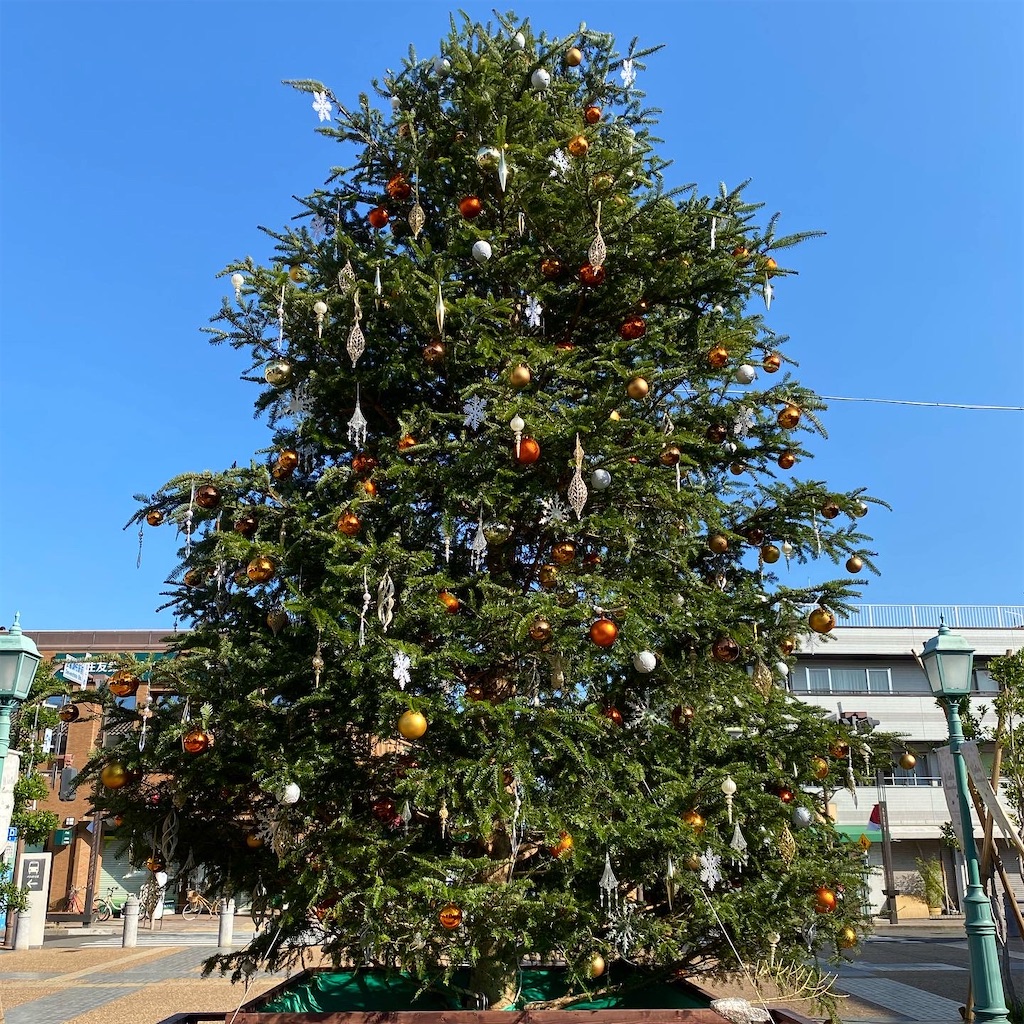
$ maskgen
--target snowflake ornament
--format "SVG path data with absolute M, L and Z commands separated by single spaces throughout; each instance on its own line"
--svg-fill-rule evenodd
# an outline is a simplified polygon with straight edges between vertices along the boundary
M 699 859 L 701 867 L 700 879 L 712 892 L 722 880 L 722 876 L 720 868 L 722 858 L 713 852 L 709 846 Z
M 464 424 L 474 430 L 478 430 L 485 421 L 487 404 L 486 400 L 478 396 L 474 396 L 466 401 L 463 407 L 463 411 L 465 415 Z
M 564 503 L 560 496 L 556 494 L 548 498 L 541 499 L 542 514 L 540 520 L 541 524 L 546 525 L 559 524 L 568 522 L 569 506 Z
M 563 176 L 568 172 L 570 165 L 567 154 L 563 150 L 559 149 L 549 158 L 549 162 L 553 164 L 553 169 L 550 173 L 550 177 L 556 177 Z
M 527 324 L 532 328 L 539 328 L 541 325 L 541 319 L 543 308 L 540 302 L 531 296 L 527 296 L 525 311 L 525 316 Z
M 622 62 L 622 66 L 620 72 L 620 77 L 626 89 L 632 87 L 636 79 L 636 71 L 634 67 L 634 63 L 631 58 L 627 58 Z
M 733 425 L 733 434 L 741 438 L 746 438 L 750 431 L 754 426 L 756 422 L 756 418 L 752 410 L 748 408 L 742 408 L 735 418 Z
M 328 99 L 326 91 L 313 91 L 314 98 L 312 107 L 318 115 L 320 122 L 330 121 L 332 116 L 332 105 Z
M 310 223 L 310 234 L 314 241 L 318 243 L 322 241 L 328 234 L 328 222 L 325 218 L 318 214 L 313 217 Z
M 401 690 L 404 690 L 406 686 L 411 682 L 411 659 L 409 655 L 400 651 L 394 653 L 394 660 L 393 677 L 397 682 Z

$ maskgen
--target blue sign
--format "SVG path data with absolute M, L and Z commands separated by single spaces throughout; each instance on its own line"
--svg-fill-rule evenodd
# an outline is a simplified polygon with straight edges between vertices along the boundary
M 18 837 L 18 831 L 16 827 L 11 826 L 8 828 L 7 841 L 10 842 L 16 842 Z

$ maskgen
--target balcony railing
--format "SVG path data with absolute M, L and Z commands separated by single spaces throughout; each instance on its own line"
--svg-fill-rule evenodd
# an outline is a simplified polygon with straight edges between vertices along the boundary
M 1024 605 L 936 605 L 914 604 L 863 604 L 852 607 L 850 615 L 838 615 L 837 626 L 904 628 L 937 628 L 941 617 L 951 629 L 987 628 L 992 629 L 1024 629 Z

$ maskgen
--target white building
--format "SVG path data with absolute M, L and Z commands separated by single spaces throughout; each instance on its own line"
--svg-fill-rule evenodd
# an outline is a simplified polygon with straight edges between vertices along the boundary
M 872 867 L 868 903 L 876 915 L 885 907 L 882 832 L 870 820 L 875 806 L 885 801 L 890 834 L 895 888 L 902 892 L 913 889 L 918 877 L 915 860 L 941 857 L 949 879 L 954 878 L 954 854 L 941 842 L 943 825 L 951 820 L 934 750 L 948 743 L 948 731 L 944 712 L 932 696 L 925 674 L 916 659 L 926 641 L 936 635 L 941 615 L 951 631 L 965 638 L 975 650 L 972 710 L 990 730 L 996 722 L 990 699 L 998 690 L 987 669 L 989 659 L 1024 648 L 1024 606 L 861 605 L 848 619 L 841 618 L 831 634 L 807 642 L 790 674 L 788 683 L 793 694 L 836 715 L 849 716 L 867 729 L 867 719 L 877 720 L 877 730 L 903 735 L 895 756 L 908 752 L 917 758 L 912 771 L 885 764 L 876 784 L 829 794 L 835 825 L 854 841 L 863 833 L 873 842 L 866 857 Z M 1000 840 L 998 850 L 1015 884 L 1021 884 L 1021 865 L 1014 848 Z M 983 759 L 988 765 L 993 744 L 980 744 Z M 975 818 L 975 838 L 982 839 L 982 828 Z M 1012 809 L 1001 800 L 1013 822 Z

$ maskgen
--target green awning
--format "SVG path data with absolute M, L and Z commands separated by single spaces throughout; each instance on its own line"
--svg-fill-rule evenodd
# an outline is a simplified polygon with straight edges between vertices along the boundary
M 873 843 L 881 840 L 881 831 L 867 822 L 861 825 L 851 824 L 835 824 L 832 826 L 835 831 L 844 838 L 852 842 L 859 842 L 861 835 L 865 835 Z

